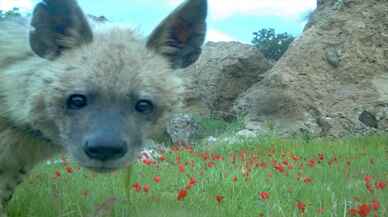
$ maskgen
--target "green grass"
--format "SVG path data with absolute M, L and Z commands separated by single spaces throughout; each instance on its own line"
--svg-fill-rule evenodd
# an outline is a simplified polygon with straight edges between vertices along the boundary
M 296 207 L 297 202 L 303 202 L 306 206 L 303 216 L 350 216 L 349 209 L 378 199 L 381 206 L 377 211 L 378 217 L 388 216 L 388 186 L 381 190 L 374 188 L 371 193 L 365 187 L 364 176 L 371 175 L 373 187 L 378 180 L 388 184 L 388 135 L 337 140 L 327 139 L 304 140 L 294 139 L 280 139 L 271 136 L 252 139 L 229 145 L 217 144 L 210 147 L 203 146 L 190 149 L 181 149 L 163 154 L 167 159 L 148 166 L 141 163 L 134 165 L 129 181 L 127 169 L 111 174 L 95 174 L 73 165 L 69 165 L 75 170 L 71 173 L 66 172 L 64 165 L 39 165 L 17 190 L 8 208 L 10 217 L 93 217 L 97 216 L 134 217 L 176 217 L 255 217 L 259 216 L 278 217 L 302 216 L 301 210 Z M 189 189 L 186 197 L 181 201 L 177 200 L 178 191 L 184 188 L 191 177 L 196 177 L 196 184 Z M 150 185 L 150 192 L 136 192 L 131 186 L 136 182 Z M 269 199 L 260 200 L 259 192 L 269 192 Z M 282 164 L 285 168 L 283 172 L 276 171 L 274 165 Z M 185 172 L 179 172 L 178 164 L 185 164 Z M 155 183 L 153 178 L 160 175 L 161 179 L 159 184 Z M 224 199 L 219 204 L 215 199 L 218 194 Z M 310 177 L 312 182 L 306 184 L 303 179 Z M 286 159 L 293 168 L 289 169 L 284 162 Z M 308 166 L 312 159 L 316 161 L 314 166 Z M 61 173 L 61 177 L 55 177 L 56 170 Z M 294 161 L 292 156 L 299 156 L 300 160 Z M 211 159 L 213 158 L 221 155 L 224 159 Z M 215 166 L 209 169 L 209 162 Z M 238 181 L 232 181 L 234 175 Z M 317 212 L 322 207 L 323 213 Z M 320 153 L 324 159 L 320 160 Z M 370 216 L 374 216 L 372 210 Z

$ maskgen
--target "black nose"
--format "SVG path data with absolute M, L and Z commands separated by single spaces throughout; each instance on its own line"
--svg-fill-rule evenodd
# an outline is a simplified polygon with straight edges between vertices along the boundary
M 128 150 L 126 142 L 120 141 L 120 142 L 107 139 L 103 138 L 91 138 L 85 143 L 84 148 L 84 150 L 87 156 L 92 159 L 103 161 L 114 160 L 118 159 L 122 157 L 126 154 Z

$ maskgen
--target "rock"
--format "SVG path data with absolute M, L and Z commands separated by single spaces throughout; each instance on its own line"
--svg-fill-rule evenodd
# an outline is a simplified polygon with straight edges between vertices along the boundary
M 386 53 L 388 45 L 388 1 L 373 0 L 369 1 L 358 0 L 342 1 L 341 7 L 336 7 L 336 0 L 319 0 L 318 6 L 302 36 L 295 40 L 289 49 L 273 68 L 266 73 L 263 78 L 238 97 L 233 106 L 232 111 L 236 114 L 247 114 L 246 118 L 247 122 L 252 121 L 259 122 L 264 126 L 269 125 L 286 136 L 303 133 L 319 136 L 334 136 L 338 137 L 357 134 L 362 135 L 379 131 L 387 131 L 387 116 L 382 107 L 388 104 L 388 63 Z
M 166 130 L 171 139 L 173 143 L 173 144 L 182 145 L 188 145 L 192 144 L 193 140 L 199 135 L 199 131 L 200 129 L 199 125 L 192 115 L 188 114 L 175 114 L 174 116 L 169 119 Z
M 255 83 L 263 79 L 263 74 L 273 66 L 256 48 L 251 45 L 234 42 L 208 42 L 204 47 L 200 59 L 192 66 L 187 69 L 178 72 L 179 75 L 184 78 L 187 84 L 186 102 L 188 111 L 192 112 L 200 110 L 202 114 L 210 114 L 227 119 L 231 117 L 231 109 L 234 101 L 239 95 L 247 90 Z

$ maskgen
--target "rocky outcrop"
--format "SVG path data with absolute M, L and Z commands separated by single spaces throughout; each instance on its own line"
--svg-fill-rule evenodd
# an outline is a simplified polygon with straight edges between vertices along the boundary
M 201 114 L 210 114 L 217 117 L 228 118 L 232 117 L 231 109 L 236 98 L 254 84 L 263 79 L 265 72 L 269 70 L 272 66 L 256 48 L 250 45 L 237 42 L 208 42 L 204 47 L 203 52 L 199 60 L 192 66 L 182 71 L 177 72 L 186 82 L 188 86 L 186 97 L 187 107 L 189 111 L 198 112 Z
M 323 135 L 342 136 L 352 134 L 361 134 L 370 132 L 387 130 L 388 114 L 388 1 L 374 0 L 318 0 L 318 7 L 307 26 L 303 35 L 294 42 L 286 53 L 270 71 L 266 74 L 264 79 L 258 82 L 236 100 L 233 110 L 236 114 L 247 114 L 246 119 L 247 123 L 255 123 L 259 125 L 272 127 L 281 134 L 288 135 L 301 132 L 316 135 Z

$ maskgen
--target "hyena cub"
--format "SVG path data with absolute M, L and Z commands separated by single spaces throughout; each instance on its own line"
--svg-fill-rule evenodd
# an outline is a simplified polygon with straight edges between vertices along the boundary
M 179 105 L 182 86 L 179 79 L 173 73 L 174 69 L 187 67 L 196 61 L 200 54 L 206 31 L 207 0 L 187 0 L 169 15 L 152 33 L 146 40 L 139 39 L 132 31 L 113 27 L 108 31 L 93 33 L 83 13 L 75 0 L 44 0 L 36 6 L 33 13 L 29 41 L 32 51 L 39 56 L 28 60 L 28 64 L 11 64 L 3 66 L 0 71 L 0 197 L 1 201 L 0 216 L 5 217 L 4 208 L 11 197 L 15 187 L 36 163 L 64 149 L 82 166 L 100 172 L 111 171 L 127 165 L 134 160 L 137 151 L 142 147 L 144 138 L 150 137 L 164 117 Z

